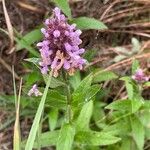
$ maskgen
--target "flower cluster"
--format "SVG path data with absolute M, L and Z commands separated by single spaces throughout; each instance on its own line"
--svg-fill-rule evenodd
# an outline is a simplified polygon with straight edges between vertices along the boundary
M 58 76 L 58 72 L 62 67 L 66 70 L 67 70 L 70 75 L 74 74 L 75 69 L 82 69 L 84 64 L 85 64 L 86 60 L 81 57 L 80 55 L 84 53 L 85 50 L 83 48 L 79 48 L 79 46 L 82 42 L 82 41 L 79 36 L 80 36 L 82 32 L 81 31 L 76 29 L 76 25 L 75 24 L 69 25 L 65 16 L 61 13 L 60 9 L 56 7 L 53 11 L 54 12 L 54 16 L 50 19 L 46 19 L 45 24 L 45 28 L 42 28 L 41 31 L 42 32 L 44 36 L 44 40 L 43 41 L 38 43 L 37 46 L 38 47 L 41 54 L 42 59 L 40 63 L 42 73 L 45 74 L 48 72 L 49 68 L 53 69 L 53 76 L 57 77 Z
M 36 84 L 34 84 L 28 93 L 28 96 L 35 95 L 37 98 L 37 96 L 41 96 L 42 94 L 38 89 Z
M 135 73 L 136 74 L 132 75 L 132 79 L 138 82 L 145 82 L 149 80 L 149 77 L 148 77 L 144 74 L 142 69 L 138 69 Z

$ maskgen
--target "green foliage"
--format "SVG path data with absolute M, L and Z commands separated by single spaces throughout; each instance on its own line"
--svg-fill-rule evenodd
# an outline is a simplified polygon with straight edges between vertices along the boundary
M 78 71 L 73 75 L 75 76 L 71 76 L 69 79 L 69 81 L 74 90 L 76 90 L 79 85 L 81 81 L 81 79 L 80 72 Z
M 25 43 L 30 46 L 35 42 L 36 42 L 42 39 L 42 34 L 40 30 L 41 29 L 37 29 L 33 30 L 22 37 L 20 41 L 18 41 L 17 48 L 16 46 L 17 50 L 20 50 L 26 48 L 26 46 L 22 43 Z
M 56 5 L 61 9 L 66 16 L 68 16 L 69 19 L 73 18 L 72 17 L 71 12 L 71 8 L 70 10 L 69 4 L 67 0 L 53 0 Z
M 93 101 L 90 101 L 83 106 L 78 118 L 77 117 L 76 126 L 76 130 L 79 131 L 85 131 L 89 129 L 89 125 L 93 110 Z
M 48 91 L 48 87 L 49 89 L 51 79 L 51 75 L 50 75 L 47 82 L 46 87 L 43 94 L 42 98 L 37 111 L 32 125 L 29 135 L 25 148 L 25 150 L 32 150 L 36 135 L 37 129 L 38 131 L 39 124 L 42 114 L 43 111 L 46 98 Z
M 142 124 L 138 118 L 134 115 L 131 116 L 131 120 L 132 134 L 134 139 L 139 150 L 143 150 L 144 142 L 144 136 L 145 132 L 144 134 L 144 128 Z
M 72 96 L 74 105 L 78 106 L 79 104 L 84 103 L 85 99 L 85 96 L 87 91 L 90 87 L 92 82 L 93 75 L 91 74 L 89 75 L 83 80 L 81 82 L 74 92 L 73 92 Z
M 71 149 L 73 142 L 75 134 L 75 129 L 72 125 L 68 124 L 64 124 L 61 129 L 59 135 L 56 147 L 57 150 L 71 150 Z
M 24 49 L 28 50 L 30 53 L 37 57 L 39 56 L 39 55 L 38 51 L 31 45 L 40 40 L 41 40 L 42 36 L 40 29 L 36 29 L 28 33 L 24 36 L 22 36 L 17 33 L 17 37 L 15 39 L 17 43 L 16 47 L 17 51 Z
M 134 113 L 140 108 L 142 104 L 141 101 L 135 100 L 136 99 L 130 100 L 126 99 L 128 100 L 118 100 L 110 104 L 105 108 L 110 109 L 116 110 L 129 112 Z
M 48 119 L 49 125 L 50 130 L 53 131 L 56 127 L 58 119 L 58 113 L 59 115 L 58 110 L 57 108 L 53 108 L 53 110 L 52 108 L 48 115 Z
M 96 146 L 101 145 L 108 145 L 116 143 L 122 139 L 119 138 L 114 136 L 109 133 L 103 132 L 89 131 L 85 132 L 87 131 L 82 131 L 78 133 L 75 137 L 75 139 L 78 143 L 86 145 L 92 145 Z
M 118 76 L 114 73 L 110 71 L 105 71 L 101 70 L 94 73 L 96 74 L 92 75 L 94 76 L 93 79 L 94 84 L 95 83 L 99 82 L 106 81 L 114 79 L 116 79 Z
M 83 17 L 78 17 L 80 18 L 76 18 L 71 21 L 76 24 L 77 24 L 77 27 L 82 30 L 92 29 L 101 30 L 107 29 L 107 27 L 104 23 L 93 18 Z
M 43 147 L 53 146 L 56 145 L 58 139 L 59 133 L 61 131 L 58 130 L 54 130 L 56 131 L 46 132 L 41 134 L 40 138 L 39 142 L 40 140 L 40 146 Z M 35 141 L 34 146 L 34 148 L 37 148 L 38 143 L 36 142 L 38 141 Z

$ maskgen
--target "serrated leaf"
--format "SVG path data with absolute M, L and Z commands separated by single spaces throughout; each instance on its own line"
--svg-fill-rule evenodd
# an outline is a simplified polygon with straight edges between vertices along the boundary
M 128 96 L 129 99 L 132 99 L 134 94 L 134 90 L 133 83 L 130 77 L 122 77 L 121 80 L 125 81 L 125 84 Z
M 58 116 L 58 109 L 57 108 L 53 108 L 53 110 L 52 108 L 48 114 L 48 117 L 49 127 L 52 132 L 55 128 L 57 124 Z
M 23 46 L 25 45 L 21 43 L 24 43 L 25 41 L 25 43 L 29 45 L 29 46 L 35 42 L 39 41 L 42 37 L 42 35 L 40 29 L 36 29 L 32 31 L 26 34 L 26 35 L 22 37 L 20 41 L 18 42 L 17 47 L 17 51 L 27 47 Z
M 86 91 L 85 96 L 85 101 L 87 102 L 93 98 L 99 91 L 100 89 L 100 85 L 93 85 Z
M 38 144 L 40 144 L 41 149 L 42 148 L 45 147 L 52 146 L 56 145 L 58 138 L 60 130 L 56 130 L 56 131 L 47 132 L 43 133 L 41 133 L 39 141 L 40 141 L 40 143 L 37 143 L 37 141 L 35 141 L 34 146 L 34 148 L 37 148 L 38 146 Z
M 93 18 L 83 17 L 78 17 L 80 18 L 76 18 L 71 21 L 76 24 L 77 24 L 77 27 L 82 30 L 91 29 L 102 30 L 107 29 L 107 26 L 102 22 Z
M 109 109 L 123 111 L 131 111 L 131 100 L 119 100 L 115 101 L 104 108 Z
M 53 77 L 52 77 L 51 81 L 50 88 L 54 88 L 62 86 L 65 86 L 65 83 L 62 81 Z M 46 84 L 48 76 L 47 74 L 44 75 L 43 73 L 43 77 Z
M 73 75 L 75 76 L 70 76 L 69 81 L 71 84 L 74 90 L 76 90 L 79 85 L 80 85 L 81 79 L 80 72 L 78 71 Z
M 76 89 L 73 93 L 72 95 L 73 101 L 73 105 L 76 106 L 77 106 L 85 101 L 85 98 L 87 90 L 90 88 L 93 76 L 93 74 L 88 75 L 86 78 L 84 78 Z
M 105 127 L 105 119 L 101 119 L 104 118 L 105 118 L 105 113 L 103 108 L 106 104 L 99 101 L 94 101 L 94 106 L 93 111 L 94 109 L 93 114 L 93 118 L 95 122 L 95 123 L 100 129 L 103 128 L 103 124 Z
M 114 134 L 112 135 L 117 135 L 122 136 L 123 135 L 124 136 L 130 133 L 131 129 L 130 123 L 128 118 L 126 118 L 118 120 L 115 124 L 104 127 L 103 132 L 108 132 Z
M 114 73 L 110 71 L 98 71 L 94 74 L 93 81 L 95 83 L 104 81 L 113 80 L 111 79 L 116 79 L 118 76 Z
M 66 16 L 68 16 L 69 20 L 70 19 L 72 18 L 71 11 L 69 4 L 70 3 L 66 0 L 53 0 L 56 5 L 61 9 Z
M 46 106 L 57 108 L 61 108 L 65 109 L 67 100 L 67 97 L 63 95 L 61 95 L 58 91 L 54 90 L 49 90 L 48 95 L 47 93 Z
M 83 92 L 87 90 L 87 88 L 88 90 L 90 86 L 92 81 L 93 75 L 94 74 L 90 74 L 82 80 L 80 84 L 76 89 L 74 92 L 75 93 Z
M 43 133 L 42 132 L 40 136 L 39 139 L 40 137 L 39 141 L 38 142 L 36 141 L 34 143 L 34 147 L 32 148 L 38 148 L 38 146 L 39 144 L 41 148 L 48 147 L 48 146 L 52 146 L 56 145 L 57 140 L 60 132 L 60 130 L 54 130 L 56 131 L 51 131 Z M 24 148 L 25 146 L 26 140 L 25 140 L 21 143 L 21 147 Z M 37 143 L 39 142 L 40 140 L 40 143 Z
M 89 125 L 93 110 L 93 101 L 92 100 L 90 101 L 83 106 L 81 111 L 77 119 L 76 124 L 76 129 L 79 131 L 83 131 L 84 129 L 84 131 L 89 129 Z
M 92 145 L 97 146 L 104 145 L 108 145 L 116 143 L 121 140 L 121 139 L 110 134 L 105 132 L 101 132 L 91 131 L 85 132 L 81 131 L 80 133 L 79 131 L 75 137 L 75 141 L 81 144 L 86 145 Z
M 61 129 L 59 135 L 56 147 L 56 150 L 71 150 L 74 139 L 75 133 L 75 129 L 72 125 L 68 124 L 64 124 Z
M 138 118 L 134 115 L 132 116 L 131 117 L 131 124 L 133 137 L 136 143 L 139 150 L 143 150 L 144 144 L 144 137 L 145 133 L 144 132 L 144 128 L 142 124 Z
M 126 111 L 131 113 L 135 113 L 142 105 L 142 102 L 140 100 L 134 99 L 130 100 L 126 99 L 128 100 L 118 100 L 112 103 L 105 107 L 107 109 L 109 109 L 121 111 Z

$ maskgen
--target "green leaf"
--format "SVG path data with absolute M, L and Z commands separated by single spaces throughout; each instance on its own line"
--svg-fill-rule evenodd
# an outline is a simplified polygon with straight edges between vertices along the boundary
M 139 116 L 140 114 L 139 118 L 144 127 L 149 128 L 150 131 L 149 124 L 150 126 L 150 110 L 149 112 L 150 108 L 149 110 L 143 110 L 139 112 Z
M 32 54 L 37 57 L 39 56 L 39 54 L 36 49 L 35 49 L 31 46 L 24 40 L 20 40 L 17 38 L 15 38 L 16 42 L 21 45 L 23 46 L 21 47 L 24 47 L 26 49 Z
M 132 99 L 134 95 L 134 89 L 132 79 L 129 77 L 122 77 L 121 80 L 125 81 L 125 84 L 128 96 L 129 99 Z
M 33 146 L 36 136 L 37 131 L 39 126 L 40 121 L 44 107 L 45 102 L 47 95 L 50 84 L 52 73 L 53 72 L 51 72 L 48 79 L 44 92 L 42 97 L 37 111 L 34 119 L 33 122 L 29 135 L 29 136 L 27 140 L 26 147 L 25 145 L 25 150 L 32 150 Z
M 41 41 L 42 35 L 40 29 L 36 29 L 28 33 L 24 36 L 22 37 L 20 41 L 19 40 L 16 49 L 17 47 L 17 51 L 22 49 L 27 47 L 22 43 L 25 43 L 30 46 L 32 44 L 35 42 L 39 41 L 40 39 Z
M 68 16 L 69 20 L 70 19 L 72 18 L 71 11 L 69 4 L 67 0 L 53 0 L 56 5 L 61 9 L 66 16 Z
M 62 86 L 65 86 L 65 83 L 62 81 L 53 77 L 52 77 L 51 81 L 50 88 L 54 88 Z M 46 84 L 48 77 L 48 76 L 46 73 L 44 76 L 43 74 L 43 77 Z
M 56 147 L 56 150 L 71 150 L 74 139 L 75 134 L 75 130 L 73 126 L 69 124 L 64 124 L 62 127 L 60 132 L 59 135 Z
M 92 85 L 86 92 L 85 101 L 87 102 L 93 98 L 99 91 L 100 89 L 100 85 Z
M 130 122 L 128 118 L 128 117 L 124 118 L 123 118 L 119 120 L 117 122 L 112 125 L 111 125 L 104 127 L 103 132 L 107 132 L 106 133 L 108 132 L 113 134 L 114 135 L 125 136 L 130 133 L 131 129 Z M 118 118 L 121 117 L 120 115 Z M 115 119 L 117 120 L 117 118 Z
M 47 93 L 46 106 L 57 108 L 59 108 L 57 109 L 61 108 L 65 109 L 67 100 L 65 99 L 67 99 L 66 96 L 59 94 L 61 93 L 55 90 L 49 90 L 48 95 Z
M 90 75 L 89 75 L 85 78 L 84 78 L 76 89 L 73 93 L 72 96 L 73 100 L 73 104 L 74 106 L 78 106 L 78 105 L 83 103 L 84 102 L 86 97 L 86 93 L 88 90 L 90 88 L 93 76 L 91 73 Z
M 97 71 L 94 75 L 93 80 L 94 83 L 105 81 L 106 81 L 118 78 L 118 76 L 114 73 L 109 71 L 105 71 L 99 70 L 101 71 Z
M 41 59 L 39 58 L 29 58 L 27 59 L 23 59 L 26 61 L 31 62 L 37 66 L 39 66 L 39 63 Z
M 131 120 L 132 134 L 135 141 L 139 150 L 143 150 L 144 142 L 144 137 L 145 133 L 144 132 L 144 128 L 142 124 L 138 118 L 134 115 L 132 117 L 131 115 Z
M 150 87 L 150 82 L 146 82 L 144 85 L 144 86 L 149 87 Z
M 74 90 L 76 90 L 79 85 L 81 81 L 81 79 L 80 72 L 78 71 L 72 76 L 70 76 L 69 81 L 71 84 Z
M 121 111 L 126 111 L 131 113 L 135 113 L 142 105 L 142 102 L 140 100 L 134 99 L 130 100 L 126 99 L 128 100 L 118 100 L 110 104 L 106 107 L 104 108 L 109 109 L 111 109 Z
M 139 61 L 135 59 L 132 64 L 132 74 L 135 74 L 136 70 L 140 68 Z
M 89 125 L 93 110 L 93 101 L 92 100 L 90 101 L 83 106 L 78 118 L 77 117 L 76 125 L 76 129 L 79 131 L 83 131 L 84 129 L 84 131 L 89 129 Z
M 83 56 L 88 62 L 91 62 L 94 57 L 96 56 L 97 52 L 97 50 L 95 49 L 89 49 L 91 50 L 86 50 Z
M 100 129 L 104 126 L 102 125 L 105 125 L 105 119 L 101 119 L 104 118 L 105 118 L 105 113 L 103 108 L 106 104 L 99 101 L 94 101 L 94 106 L 93 111 L 94 109 L 93 114 L 93 118 L 95 122 L 95 123 Z
M 89 74 L 87 77 L 82 80 L 80 84 L 76 89 L 74 92 L 74 94 L 77 93 L 81 93 L 87 90 L 87 88 L 88 90 L 90 86 L 92 81 L 93 75 L 94 74 Z
M 78 17 L 80 18 L 76 18 L 71 21 L 76 24 L 77 24 L 77 27 L 82 30 L 91 29 L 102 30 L 107 29 L 107 26 L 102 22 L 93 18 L 83 17 Z
M 131 150 L 131 149 L 132 145 L 131 147 L 132 143 L 132 139 L 130 137 L 126 137 L 122 139 L 122 142 L 120 150 Z
M 56 145 L 59 134 L 60 131 L 58 130 L 49 132 L 41 133 L 40 136 L 40 140 L 39 138 L 40 143 L 40 147 L 42 148 L 45 147 L 52 146 Z M 39 147 L 38 146 L 37 140 L 36 142 L 35 140 L 34 147 L 35 148 Z
M 58 116 L 58 109 L 54 108 L 52 109 L 51 109 L 48 115 L 48 119 L 49 125 L 50 130 L 53 131 L 55 128 L 57 124 Z
M 109 133 L 103 132 L 90 131 L 86 132 L 81 131 L 80 133 L 79 131 L 75 137 L 75 141 L 81 144 L 88 145 L 92 145 L 96 146 L 103 145 L 108 145 L 116 143 L 122 139 L 119 138 L 114 136 Z
M 131 100 L 127 100 L 129 99 L 125 100 L 119 100 L 115 101 L 104 108 L 109 109 L 123 111 L 127 111 L 131 112 Z

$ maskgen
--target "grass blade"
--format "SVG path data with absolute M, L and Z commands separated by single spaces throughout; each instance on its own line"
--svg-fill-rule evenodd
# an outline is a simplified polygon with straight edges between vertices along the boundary
M 21 78 L 19 91 L 18 100 L 17 99 L 14 101 L 18 102 L 16 104 L 16 118 L 14 128 L 14 133 L 13 146 L 13 150 L 20 150 L 21 144 L 21 138 L 20 129 L 19 116 L 20 104 L 20 100 L 22 85 L 22 78 Z M 15 82 L 13 78 L 14 86 L 15 88 Z M 14 87 L 14 91 L 16 94 L 16 90 Z M 16 95 L 15 98 L 17 98 Z
M 2 0 L 3 9 L 6 22 L 7 27 L 10 40 L 10 48 L 12 48 L 14 43 L 14 37 L 13 28 L 11 23 L 10 18 L 7 11 L 5 3 L 5 0 Z
M 52 75 L 52 71 L 51 71 L 47 82 L 46 87 L 44 91 L 43 95 L 41 99 L 41 102 L 40 103 L 34 119 L 29 135 L 28 139 L 27 140 L 26 147 L 25 145 L 25 150 L 32 150 L 36 136 L 37 130 L 38 130 L 40 121 L 44 107 L 45 102 L 48 91 L 49 88 Z

